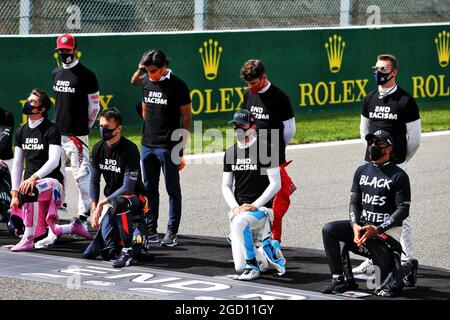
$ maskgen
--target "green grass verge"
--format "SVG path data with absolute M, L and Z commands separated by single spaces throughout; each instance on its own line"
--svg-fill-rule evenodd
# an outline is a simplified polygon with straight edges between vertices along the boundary
M 297 131 L 291 143 L 292 144 L 298 144 L 341 140 L 359 138 L 359 133 L 360 115 L 358 110 L 353 110 L 334 113 L 322 112 L 324 113 L 304 114 L 297 117 Z M 205 131 L 212 128 L 218 129 L 222 132 L 222 136 L 225 137 L 225 131 L 230 128 L 226 120 L 214 120 L 202 122 L 202 129 L 190 136 L 192 149 L 189 153 L 195 153 L 221 151 L 231 143 L 224 143 L 225 139 L 220 139 L 208 138 L 201 140 Z M 422 132 L 450 130 L 450 105 L 448 106 L 430 106 L 422 107 L 421 112 Z M 141 127 L 125 127 L 122 133 L 140 147 L 141 133 Z M 89 143 L 91 148 L 100 138 L 98 130 L 93 129 L 91 134 Z

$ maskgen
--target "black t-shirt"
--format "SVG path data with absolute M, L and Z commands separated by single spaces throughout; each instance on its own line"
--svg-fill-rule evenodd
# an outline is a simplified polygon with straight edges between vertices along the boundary
M 11 176 L 9 170 L 1 165 L 0 166 L 0 222 L 2 219 L 2 215 L 5 216 L 9 209 L 9 207 L 11 200 Z
M 25 162 L 25 167 L 24 180 L 28 178 L 39 170 L 49 159 L 49 144 L 61 146 L 61 135 L 57 127 L 52 122 L 45 118 L 40 125 L 33 129 L 29 127 L 28 123 L 16 130 L 15 140 L 16 146 L 23 150 Z M 58 166 L 49 174 L 46 177 L 52 178 L 57 179 L 62 185 L 64 178 L 60 170 L 60 160 Z
M 268 177 L 266 172 L 268 168 L 274 167 L 278 167 L 278 165 L 272 165 L 270 155 L 265 156 L 265 152 L 268 148 L 265 142 L 258 140 L 247 148 L 243 149 L 239 148 L 237 144 L 235 144 L 226 150 L 224 157 L 224 172 L 232 172 L 234 175 L 234 195 L 239 205 L 246 203 L 251 204 L 261 196 L 270 184 Z M 272 207 L 272 200 L 263 206 L 270 208 Z
M 94 73 L 79 62 L 75 67 L 68 69 L 61 67 L 55 68 L 52 74 L 53 88 L 55 95 L 56 118 L 55 122 L 59 129 L 62 135 L 82 136 L 89 134 L 88 117 L 88 113 L 89 103 L 87 95 L 99 91 L 98 81 Z
M 362 115 L 369 119 L 369 133 L 373 133 L 381 129 L 389 132 L 394 140 L 393 161 L 396 163 L 401 163 L 405 161 L 407 148 L 406 129 L 406 123 L 412 122 L 420 119 L 419 110 L 417 105 L 413 97 L 399 86 L 395 92 L 385 97 L 380 99 L 377 89 L 371 92 L 364 98 L 363 105 Z M 367 147 L 365 158 L 366 162 L 370 160 L 369 151 Z
M 8 160 L 13 158 L 12 145 L 12 138 L 14 123 L 14 119 L 12 114 L 4 109 L 0 108 L 0 159 L 4 160 Z
M 152 82 L 147 75 L 142 83 L 143 101 L 146 105 L 146 115 L 144 121 L 142 138 L 141 143 L 148 147 L 158 147 L 171 148 L 178 143 L 179 139 L 176 141 L 171 141 L 172 133 L 177 129 L 181 128 L 181 111 L 180 107 L 191 102 L 189 89 L 186 84 L 171 72 L 170 77 L 158 82 Z
M 277 87 L 275 85 L 271 84 L 267 91 L 263 93 L 253 94 L 247 90 L 244 93 L 244 107 L 254 114 L 259 138 L 266 140 L 270 145 L 271 141 L 271 130 L 275 129 L 279 129 L 278 144 L 274 144 L 279 148 L 280 164 L 286 161 L 285 148 L 286 148 L 283 136 L 284 128 L 283 122 L 294 117 L 294 113 L 288 96 Z M 262 133 L 267 131 L 267 135 Z M 266 129 L 268 131 L 260 130 L 262 129 Z
M 361 225 L 371 225 L 378 226 L 387 221 L 401 203 L 410 203 L 411 199 L 410 181 L 408 176 L 405 171 L 400 168 L 392 162 L 378 166 L 370 162 L 359 167 L 355 173 L 351 191 L 360 195 L 362 200 L 362 213 L 359 221 Z
M 92 153 L 92 165 L 98 172 L 102 174 L 106 183 L 104 190 L 104 195 L 107 197 L 111 195 L 123 185 L 125 172 L 130 172 L 130 178 L 137 180 L 134 191 L 135 194 L 145 194 L 141 175 L 140 164 L 140 156 L 139 151 L 136 145 L 125 137 L 121 137 L 118 143 L 112 147 L 109 147 L 107 141 L 101 140 L 94 145 Z

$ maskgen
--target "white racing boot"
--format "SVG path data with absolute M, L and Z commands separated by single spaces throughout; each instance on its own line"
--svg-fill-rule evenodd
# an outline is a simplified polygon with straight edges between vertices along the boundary
M 258 278 L 260 274 L 259 268 L 256 266 L 249 264 L 247 264 L 244 271 L 238 278 L 238 280 L 242 280 L 247 281 L 253 280 Z
M 353 274 L 366 274 L 370 275 L 374 273 L 375 273 L 375 269 L 373 263 L 371 259 L 366 259 L 366 260 L 362 262 L 359 266 L 352 269 Z
M 35 244 L 35 248 L 38 249 L 45 249 L 53 245 L 57 238 L 57 235 L 56 235 L 52 232 L 50 228 L 49 228 L 47 237 L 36 242 Z

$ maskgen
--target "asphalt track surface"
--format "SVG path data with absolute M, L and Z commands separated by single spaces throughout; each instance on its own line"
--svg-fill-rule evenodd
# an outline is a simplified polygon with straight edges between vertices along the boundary
M 284 218 L 283 242 L 288 262 L 288 271 L 285 278 L 279 279 L 263 276 L 258 282 L 318 292 L 329 279 L 328 268 L 323 251 L 321 228 L 326 222 L 339 219 L 347 219 L 349 192 L 354 171 L 361 164 L 364 150 L 363 144 L 356 141 L 335 144 L 321 144 L 297 146 L 287 151 L 288 159 L 294 160 L 287 170 L 299 188 L 293 195 L 291 209 Z M 412 193 L 411 214 L 416 255 L 420 263 L 418 287 L 405 289 L 404 299 L 450 299 L 450 251 L 448 247 L 450 240 L 450 220 L 447 203 L 450 192 L 450 134 L 424 135 L 420 148 L 409 164 L 407 171 L 411 179 Z M 183 213 L 180 231 L 180 246 L 173 248 L 155 248 L 155 260 L 147 266 L 196 274 L 214 276 L 233 273 L 230 249 L 224 241 L 229 231 L 226 205 L 221 195 L 222 157 L 218 155 L 204 159 L 194 158 L 182 172 Z M 38 291 L 31 289 L 37 286 L 18 279 L 0 278 L 0 299 L 41 298 L 36 292 L 50 292 L 54 291 L 54 285 L 40 283 Z M 87 242 L 62 239 L 56 247 L 44 253 L 77 257 Z M 161 200 L 159 232 L 164 234 L 167 221 L 167 197 L 161 180 Z M 110 293 L 94 290 L 83 289 L 78 294 L 86 299 L 109 299 Z M 67 196 L 69 207 L 67 218 L 75 211 L 77 196 L 73 183 L 69 182 Z M 1 244 L 14 243 L 11 239 L 5 238 L 6 233 L 0 233 Z

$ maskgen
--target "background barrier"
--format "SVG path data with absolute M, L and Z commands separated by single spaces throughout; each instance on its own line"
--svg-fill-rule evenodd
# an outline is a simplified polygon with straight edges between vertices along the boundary
M 191 92 L 193 113 L 196 120 L 228 119 L 231 113 L 241 107 L 245 84 L 239 77 L 240 68 L 247 59 L 260 58 L 266 62 L 269 79 L 289 95 L 296 114 L 360 109 L 362 98 L 376 86 L 371 69 L 378 53 L 392 53 L 398 57 L 400 66 L 398 80 L 401 86 L 416 97 L 421 108 L 431 104 L 448 104 L 450 100 L 449 60 L 450 56 L 450 24 L 432 25 L 385 27 L 377 29 L 355 27 L 328 29 L 215 32 L 165 33 L 153 34 L 116 34 L 78 35 L 77 39 L 80 53 L 80 61 L 96 73 L 100 86 L 102 108 L 115 106 L 124 111 L 125 124 L 136 125 L 140 123 L 137 115 L 134 111 L 135 105 L 140 99 L 140 87 L 131 85 L 130 80 L 143 52 L 152 48 L 161 48 L 171 60 L 170 68 L 186 82 Z M 40 87 L 52 94 L 51 72 L 59 63 L 54 50 L 57 35 L 43 36 L 0 36 L 0 76 L 1 106 L 14 112 L 16 119 L 21 117 L 20 109 L 32 87 Z

